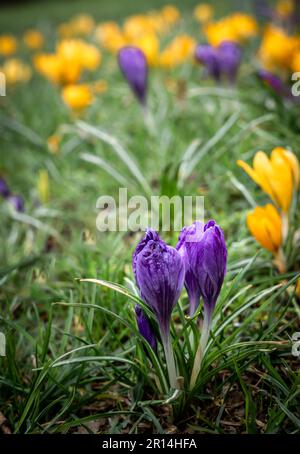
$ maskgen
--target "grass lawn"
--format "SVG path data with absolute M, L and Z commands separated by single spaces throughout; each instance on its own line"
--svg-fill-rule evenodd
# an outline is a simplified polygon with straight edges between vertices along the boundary
M 300 392 L 299 357 L 292 355 L 292 335 L 299 330 L 300 307 L 294 291 L 300 268 L 300 241 L 288 244 L 288 267 L 281 275 L 272 264 L 272 255 L 251 237 L 246 225 L 246 214 L 254 205 L 268 203 L 269 199 L 235 162 L 240 158 L 250 163 L 258 149 L 269 154 L 274 147 L 288 147 L 300 158 L 299 103 L 286 102 L 271 93 L 257 77 L 259 36 L 243 47 L 243 59 L 236 85 L 219 84 L 203 75 L 203 69 L 190 61 L 173 69 L 150 68 L 147 119 L 122 77 L 115 56 L 104 50 L 101 66 L 88 78 L 107 81 L 108 87 L 83 114 L 71 112 L 62 102 L 59 89 L 35 71 L 29 82 L 7 88 L 7 95 L 0 98 L 0 172 L 14 193 L 23 195 L 26 210 L 20 214 L 1 198 L 0 209 L 0 330 L 6 337 L 6 356 L 0 357 L 0 432 L 43 433 L 300 433 Z M 136 325 L 134 283 L 131 262 L 132 253 L 143 234 L 139 232 L 99 232 L 96 227 L 98 197 L 106 194 L 118 198 L 119 187 L 127 187 L 128 195 L 205 196 L 205 221 L 214 218 L 224 231 L 228 250 L 228 268 L 224 284 L 215 310 L 213 328 L 197 385 L 191 393 L 186 386 L 175 397 L 162 389 L 168 379 L 162 349 L 159 344 L 156 364 L 152 364 Z M 45 50 L 54 51 L 55 26 L 75 14 L 85 12 L 93 15 L 97 21 L 120 20 L 131 14 L 157 8 L 169 3 L 161 0 L 60 1 L 56 0 L 2 7 L 0 19 L 1 32 L 21 33 L 29 27 L 37 26 L 46 36 Z M 172 314 L 172 335 L 177 363 L 186 385 L 192 368 L 192 346 L 187 327 L 188 296 L 184 290 Z M 204 39 L 191 13 L 197 1 L 172 1 L 181 11 L 183 18 L 170 35 L 187 32 L 199 40 Z M 214 2 L 218 17 L 235 9 L 250 10 L 249 2 Z M 50 198 L 42 204 L 38 184 L 41 169 L 46 170 L 49 177 Z M 59 153 L 49 153 L 48 138 L 53 135 L 62 136 Z M 77 278 L 94 278 L 122 285 L 116 289 L 81 281 Z M 161 232 L 161 237 L 173 247 L 177 244 L 178 232 Z M 293 226 L 297 229 L 300 219 L 299 204 L 294 207 Z M 29 51 L 23 48 L 18 55 L 31 64 Z M 194 332 L 195 343 L 199 338 L 199 321 Z M 131 157 L 137 165 L 135 169 L 129 161 Z

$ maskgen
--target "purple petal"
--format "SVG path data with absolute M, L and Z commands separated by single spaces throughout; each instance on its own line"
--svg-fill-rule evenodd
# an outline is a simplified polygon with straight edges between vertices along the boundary
M 0 193 L 2 197 L 6 198 L 10 195 L 10 191 L 8 186 L 6 182 L 3 178 L 0 178 Z
M 139 305 L 136 305 L 135 308 L 137 323 L 139 330 L 141 334 L 149 344 L 152 348 L 154 350 L 158 349 L 157 348 L 157 344 L 155 336 L 152 328 L 148 318 L 144 313 L 142 309 Z
M 172 310 L 179 298 L 184 282 L 184 264 L 182 259 L 177 250 L 169 246 L 161 240 L 156 232 L 149 230 L 142 241 L 138 245 L 133 255 L 133 267 L 137 285 L 142 299 L 153 311 L 164 334 L 168 332 Z
M 10 195 L 7 199 L 12 205 L 16 211 L 21 212 L 25 211 L 24 210 L 24 201 L 22 197 L 17 195 Z
M 210 76 L 214 77 L 217 81 L 220 80 L 221 72 L 217 49 L 209 45 L 197 45 L 195 52 L 195 57 L 198 62 L 204 64 Z

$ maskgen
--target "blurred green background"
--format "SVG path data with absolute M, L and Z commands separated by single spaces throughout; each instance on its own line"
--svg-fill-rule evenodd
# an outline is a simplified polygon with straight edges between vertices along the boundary
M 1 7 L 0 24 L 0 28 L 2 32 L 8 31 L 15 32 L 22 31 L 27 28 L 33 26 L 41 26 L 46 22 L 51 22 L 55 24 L 63 20 L 70 18 L 71 15 L 83 12 L 87 12 L 93 15 L 95 20 L 102 21 L 112 19 L 117 20 L 131 14 L 136 14 L 139 12 L 144 12 L 152 8 L 159 8 L 164 5 L 171 4 L 178 6 L 183 11 L 189 11 L 201 2 L 197 0 L 124 0 L 49 0 L 41 1 L 34 1 L 8 2 Z M 204 2 L 213 4 L 220 16 L 235 9 L 249 11 L 253 10 L 255 2 L 254 0 L 238 0 L 215 1 L 208 0 Z

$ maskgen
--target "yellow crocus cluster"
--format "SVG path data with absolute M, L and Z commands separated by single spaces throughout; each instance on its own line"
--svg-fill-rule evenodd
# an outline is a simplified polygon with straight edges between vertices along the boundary
M 29 49 L 34 50 L 40 49 L 43 46 L 44 42 L 44 37 L 42 33 L 38 30 L 34 29 L 31 29 L 26 31 L 23 37 L 23 40 L 25 44 Z
M 300 179 L 300 166 L 297 157 L 290 151 L 281 147 L 276 147 L 272 152 L 270 158 L 262 151 L 257 152 L 253 160 L 253 167 L 240 160 L 237 162 L 271 199 L 274 204 L 270 203 L 263 207 L 257 207 L 247 215 L 247 225 L 254 238 L 266 249 L 273 253 L 275 257 L 275 263 L 280 272 L 285 271 L 285 260 L 280 248 L 286 237 L 288 226 L 288 214 L 294 194 L 299 189 Z
M 200 3 L 202 4 L 197 5 L 194 10 L 194 16 L 196 19 L 196 20 L 202 24 L 206 23 L 212 19 L 214 15 L 214 10 L 212 6 L 208 4 L 204 3 Z
M 89 44 L 82 40 L 78 39 L 71 39 L 69 40 L 63 40 L 58 43 L 55 54 L 41 54 L 36 56 L 34 60 L 35 66 L 37 70 L 52 82 L 63 85 L 68 84 L 73 84 L 79 81 L 82 71 L 85 70 L 93 71 L 101 64 L 101 52 L 93 45 Z
M 299 37 L 288 35 L 284 30 L 277 26 L 270 24 L 265 27 L 259 52 L 259 56 L 263 66 L 270 70 L 279 69 L 291 69 L 293 66 L 293 62 L 297 51 L 300 50 L 300 42 Z
M 122 27 L 115 22 L 111 21 L 102 23 L 97 26 L 95 30 L 95 37 L 102 47 L 111 52 L 116 53 L 123 47 L 131 45 L 139 47 L 144 53 L 147 59 L 149 65 L 157 66 L 160 58 L 160 36 L 164 34 L 174 26 L 180 18 L 180 13 L 178 9 L 170 4 L 158 11 L 152 11 L 146 14 L 141 14 L 128 17 L 124 22 Z
M 3 65 L 0 69 L 5 76 L 6 82 L 9 85 L 14 85 L 18 83 L 24 83 L 31 79 L 32 72 L 30 66 L 25 63 L 21 60 L 17 58 L 10 58 L 5 61 Z
M 281 147 L 276 147 L 272 152 L 270 158 L 262 151 L 257 152 L 253 161 L 253 168 L 243 161 L 238 160 L 238 165 L 242 167 L 248 174 L 261 188 L 265 193 L 269 195 L 278 208 L 282 210 L 285 214 L 289 209 L 291 203 L 294 191 L 299 188 L 300 176 L 300 171 L 298 159 L 292 152 Z
M 98 25 L 95 30 L 95 38 L 104 48 L 110 52 L 115 53 L 119 51 L 123 47 L 128 44 L 125 36 L 121 28 L 117 23 L 112 21 L 107 21 L 109 22 L 104 22 Z
M 0 35 L 0 55 L 7 56 L 9 56 L 15 53 L 17 49 L 17 41 L 15 37 L 11 35 Z
M 85 36 L 90 35 L 93 31 L 95 27 L 95 23 L 93 17 L 87 14 L 80 14 L 70 19 L 70 21 L 62 23 L 59 27 L 58 30 L 59 35 L 63 38 L 69 38 L 79 36 Z
M 245 40 L 257 35 L 258 31 L 258 26 L 256 20 L 250 15 L 238 12 L 236 12 L 221 19 L 217 21 L 207 23 L 203 28 L 203 30 L 209 43 L 213 46 L 217 46 L 224 41 L 233 41 L 239 43 L 243 43 Z
M 182 64 L 193 55 L 196 45 L 196 41 L 192 37 L 182 34 L 184 35 L 179 35 L 174 38 L 171 42 L 161 53 L 159 57 L 159 62 L 160 66 L 170 68 L 175 67 Z

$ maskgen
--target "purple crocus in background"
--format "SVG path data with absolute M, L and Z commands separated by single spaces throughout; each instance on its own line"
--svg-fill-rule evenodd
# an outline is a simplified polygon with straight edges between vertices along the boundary
M 238 69 L 240 65 L 242 53 L 239 46 L 235 42 L 229 41 L 223 41 L 217 48 L 207 44 L 203 45 L 199 44 L 196 48 L 195 55 L 196 60 L 204 65 L 209 75 L 213 77 L 216 81 L 220 81 L 222 77 L 227 78 L 232 83 L 234 83 L 236 79 Z
M 167 245 L 154 230 L 149 229 L 146 233 L 143 239 L 139 242 L 133 255 L 133 269 L 136 281 L 142 300 L 151 308 L 155 315 L 160 329 L 161 338 L 165 353 L 169 376 L 170 384 L 172 388 L 177 388 L 177 375 L 173 351 L 170 336 L 170 324 L 172 311 L 179 298 L 184 282 L 185 271 L 182 257 L 176 249 Z
M 120 68 L 124 76 L 131 88 L 133 92 L 141 104 L 144 105 L 146 104 L 147 87 L 148 71 L 148 67 L 146 58 L 142 50 L 137 47 L 129 46 L 121 48 L 118 54 L 118 60 Z
M 220 71 L 220 67 L 217 49 L 210 45 L 206 44 L 204 45 L 197 45 L 195 52 L 195 57 L 198 62 L 204 64 L 209 75 L 219 82 L 221 74 Z
M 10 195 L 7 199 L 9 203 L 13 206 L 15 210 L 19 212 L 23 212 L 24 210 L 24 201 L 22 197 L 18 195 Z
M 211 220 L 204 225 L 198 221 L 191 226 L 183 229 L 179 238 L 177 248 L 184 257 L 184 263 L 189 263 L 185 268 L 187 272 L 185 279 L 185 284 L 187 288 L 189 297 L 192 295 L 190 302 L 191 306 L 191 311 L 194 311 L 199 303 L 200 295 L 203 299 L 204 303 L 204 318 L 200 342 L 195 357 L 190 386 L 193 389 L 199 374 L 204 353 L 209 336 L 213 312 L 226 274 L 227 252 L 223 231 L 214 220 Z
M 150 322 L 148 318 L 144 313 L 142 309 L 139 305 L 136 305 L 135 308 L 137 323 L 140 333 L 145 339 L 149 344 L 153 350 L 157 350 L 157 344 L 156 340 L 155 335 L 151 326 Z
M 0 195 L 12 205 L 16 211 L 21 212 L 25 211 L 24 210 L 24 201 L 22 197 L 18 195 L 11 194 L 11 192 L 5 180 L 1 176 L 0 181 Z
M 234 83 L 236 79 L 238 69 L 240 65 L 242 54 L 240 47 L 234 42 L 230 41 L 223 41 L 218 48 L 219 61 L 220 69 L 221 74 L 228 78 L 231 83 Z
M 7 198 L 10 194 L 10 191 L 8 186 L 6 182 L 3 178 L 0 178 L 0 193 L 3 198 Z
M 271 88 L 277 95 L 282 96 L 289 98 L 292 98 L 292 95 L 288 86 L 284 83 L 280 77 L 269 71 L 264 69 L 262 69 L 257 72 L 259 78 Z

